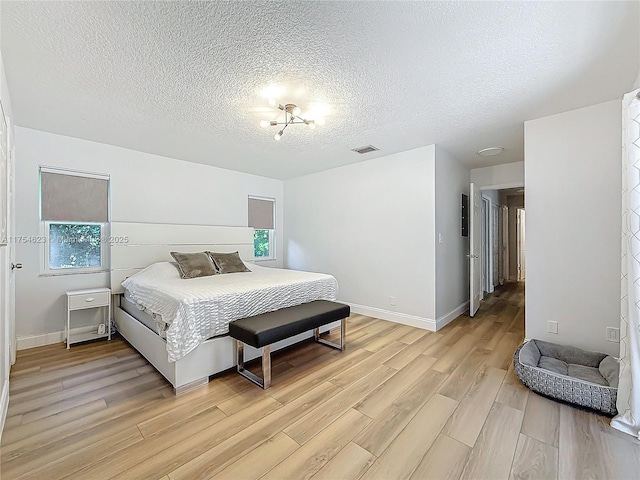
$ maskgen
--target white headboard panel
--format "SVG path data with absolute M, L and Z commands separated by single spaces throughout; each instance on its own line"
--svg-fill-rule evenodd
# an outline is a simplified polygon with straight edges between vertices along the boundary
M 209 226 L 193 225 L 111 222 L 111 293 L 123 293 L 121 282 L 138 271 L 156 262 L 173 261 L 170 252 L 174 251 L 187 252 L 197 252 L 207 250 L 221 252 L 231 252 L 238 251 L 244 261 L 254 261 L 253 228 L 242 227 Z

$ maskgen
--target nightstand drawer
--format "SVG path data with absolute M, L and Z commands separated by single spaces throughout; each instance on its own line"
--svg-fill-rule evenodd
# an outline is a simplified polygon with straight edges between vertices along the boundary
M 98 292 L 96 293 L 88 293 L 76 295 L 70 295 L 68 298 L 69 303 L 68 308 L 72 310 L 90 308 L 109 305 L 109 300 L 110 292 Z

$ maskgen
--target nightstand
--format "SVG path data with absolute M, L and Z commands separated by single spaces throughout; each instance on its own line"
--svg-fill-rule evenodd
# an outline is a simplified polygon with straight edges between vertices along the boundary
M 111 339 L 110 317 L 111 303 L 111 292 L 109 288 L 96 288 L 94 289 L 78 290 L 66 292 L 67 300 L 67 312 L 66 335 L 67 349 L 73 344 L 95 339 L 104 338 Z M 105 333 L 98 333 L 99 324 L 87 331 L 78 333 L 71 333 L 71 312 L 85 309 L 101 308 L 103 311 L 102 322 L 105 326 Z

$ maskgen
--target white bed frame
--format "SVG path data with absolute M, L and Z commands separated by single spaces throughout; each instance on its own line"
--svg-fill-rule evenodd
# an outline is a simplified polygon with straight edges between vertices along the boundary
M 120 294 L 124 293 L 121 281 L 155 262 L 173 261 L 170 251 L 195 252 L 208 250 L 219 252 L 238 252 L 243 260 L 250 262 L 254 260 L 253 228 L 244 227 L 202 226 L 190 225 L 111 222 L 111 289 L 114 296 L 114 318 L 119 332 L 137 350 L 173 385 L 175 395 L 179 395 L 208 382 L 210 376 L 234 367 L 236 363 L 236 341 L 227 336 L 208 339 L 183 358 L 175 362 L 169 362 L 165 340 L 119 307 Z M 276 350 L 314 336 L 310 331 L 271 345 L 271 350 Z M 262 350 L 246 346 L 245 359 L 253 359 L 262 355 Z M 340 323 L 335 322 L 324 327 L 324 332 Z

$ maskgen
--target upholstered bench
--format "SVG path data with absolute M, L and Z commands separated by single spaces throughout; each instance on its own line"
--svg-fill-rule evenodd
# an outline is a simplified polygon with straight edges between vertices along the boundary
M 314 330 L 314 338 L 318 342 L 340 350 L 345 350 L 345 335 L 346 319 L 350 314 L 350 306 L 339 303 L 323 300 L 317 300 L 307 303 L 298 305 L 259 315 L 238 320 L 229 323 L 229 335 L 237 341 L 237 370 L 241 375 L 265 389 L 269 388 L 271 381 L 271 368 L 270 345 L 276 342 L 310 330 Z M 244 344 L 257 348 L 264 347 L 262 358 L 262 378 L 245 369 L 244 364 Z M 320 338 L 320 327 L 341 319 L 340 340 L 339 345 Z

